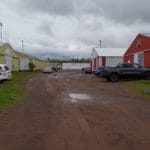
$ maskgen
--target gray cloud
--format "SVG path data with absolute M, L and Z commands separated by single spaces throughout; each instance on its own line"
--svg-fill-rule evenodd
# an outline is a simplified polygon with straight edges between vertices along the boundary
M 53 15 L 68 15 L 74 11 L 73 8 L 73 2 L 72 4 L 71 0 L 24 0 L 20 1 L 20 3 L 21 7 L 27 9 L 36 13 L 45 13 Z
M 26 10 L 27 9 L 34 13 L 45 13 L 50 15 L 71 16 L 77 15 L 78 16 L 88 14 L 95 16 L 103 17 L 117 22 L 129 24 L 137 22 L 149 22 L 150 20 L 150 16 L 149 18 L 150 11 L 149 7 L 150 5 L 150 1 L 146 0 L 139 1 L 135 0 L 106 0 L 78 0 L 30 0 L 21 0 L 20 3 L 21 7 Z
M 116 0 L 112 2 L 112 0 L 106 0 L 108 1 L 103 0 L 101 1 L 95 0 L 97 6 L 99 5 L 100 7 L 100 4 L 103 11 L 103 15 L 110 18 L 108 19 L 111 19 L 119 22 L 128 23 L 133 23 L 139 21 L 149 22 L 150 20 L 149 16 L 150 12 L 149 5 L 150 7 L 150 1 L 146 0 L 139 1 L 135 0 L 125 0 L 127 1 L 121 0 Z
M 149 7 L 150 5 L 150 1 L 146 0 L 139 1 L 135 0 L 10 0 L 6 0 L 4 1 L 0 0 L 2 4 L 0 7 L 0 19 L 4 24 L 4 30 L 7 30 L 8 35 L 4 35 L 4 38 L 11 42 L 19 48 L 21 47 L 21 40 L 23 39 L 25 43 L 26 53 L 40 53 L 40 56 L 50 53 L 69 56 L 68 55 L 78 57 L 75 55 L 82 56 L 89 56 L 88 55 L 93 47 L 99 47 L 99 40 L 102 40 L 102 47 L 128 47 L 131 42 L 136 35 L 141 32 L 150 32 L 149 28 L 150 24 L 150 16 L 149 18 L 150 11 Z
M 42 25 L 41 23 L 37 29 L 37 32 L 41 31 L 41 33 L 42 33 L 49 36 L 50 38 L 52 36 L 53 38 L 54 34 L 52 30 L 52 24 L 54 24 L 50 21 L 45 20 L 45 21 L 42 22 Z

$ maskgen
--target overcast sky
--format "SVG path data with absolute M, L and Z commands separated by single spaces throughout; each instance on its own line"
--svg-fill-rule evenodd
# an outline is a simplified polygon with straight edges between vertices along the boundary
M 21 51 L 21 40 L 24 40 L 24 52 L 26 53 L 33 54 L 42 58 L 47 58 L 52 56 L 50 55 L 58 54 L 59 56 L 80 57 L 89 57 L 93 47 L 99 47 L 99 40 L 102 40 L 102 47 L 108 47 L 125 48 L 129 46 L 135 37 L 138 33 L 150 33 L 150 10 L 149 8 L 150 4 L 150 0 L 4 0 L 0 0 L 0 20 L 3 24 L 3 42 L 9 42 L 16 50 Z

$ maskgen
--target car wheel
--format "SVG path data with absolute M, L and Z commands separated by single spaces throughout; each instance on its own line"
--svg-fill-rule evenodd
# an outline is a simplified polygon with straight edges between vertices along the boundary
M 119 76 L 115 73 L 112 73 L 109 77 L 109 81 L 113 82 L 117 82 L 119 80 Z
M 150 72 L 146 72 L 145 77 L 146 80 L 150 80 Z

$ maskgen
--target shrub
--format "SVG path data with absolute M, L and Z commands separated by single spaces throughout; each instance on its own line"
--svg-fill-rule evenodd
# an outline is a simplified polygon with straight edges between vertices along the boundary
M 28 63 L 30 71 L 33 71 L 35 67 L 35 65 L 31 62 L 29 62 L 29 65 Z

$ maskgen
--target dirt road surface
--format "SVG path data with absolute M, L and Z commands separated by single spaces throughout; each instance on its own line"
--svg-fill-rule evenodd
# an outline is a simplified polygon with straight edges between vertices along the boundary
M 0 150 L 150 150 L 150 101 L 149 99 L 129 92 L 124 89 L 120 83 L 110 83 L 93 75 L 83 75 L 79 72 L 73 72 L 62 72 L 49 75 L 46 74 L 36 77 L 29 81 L 29 96 L 25 104 L 13 109 L 0 120 Z

